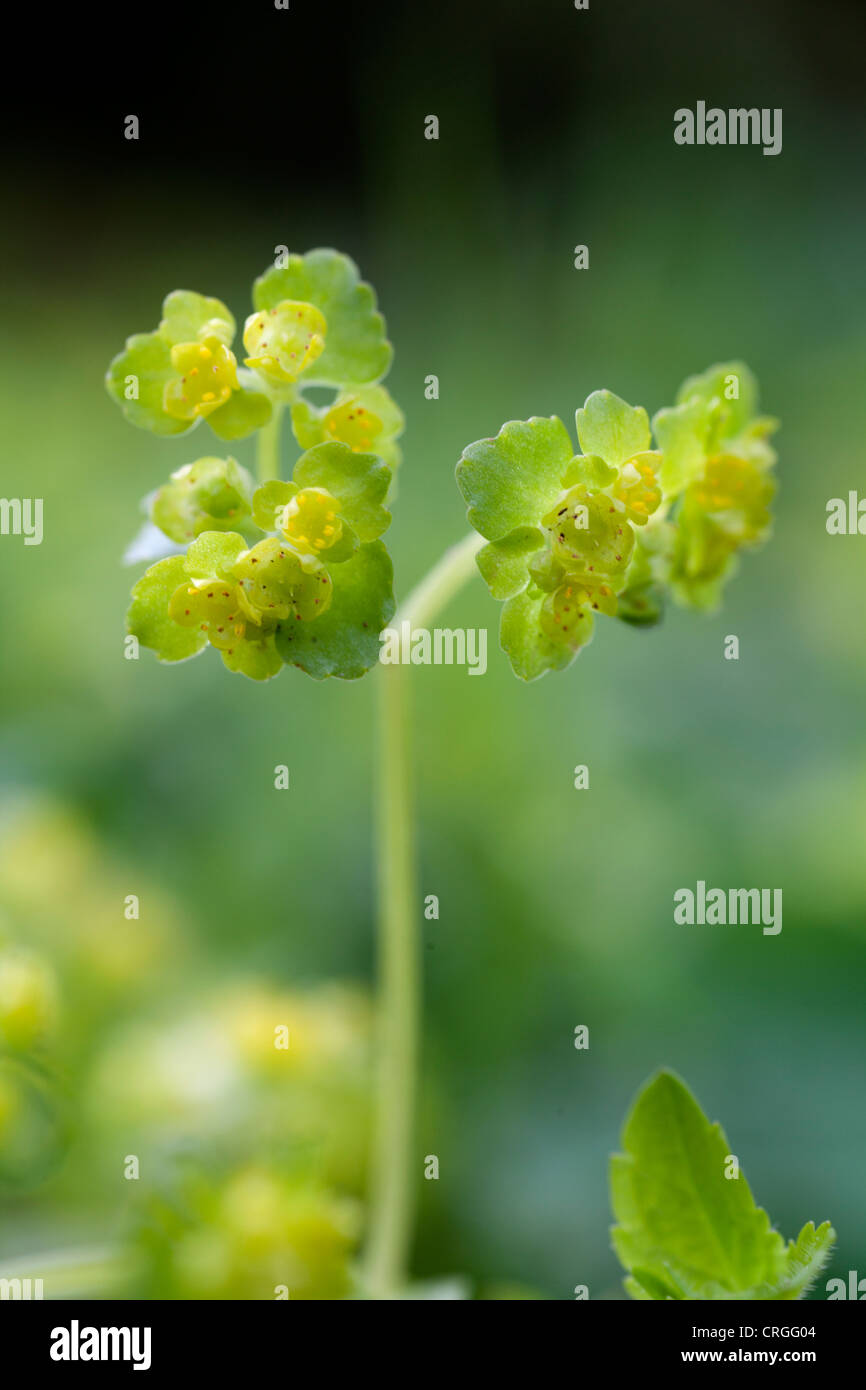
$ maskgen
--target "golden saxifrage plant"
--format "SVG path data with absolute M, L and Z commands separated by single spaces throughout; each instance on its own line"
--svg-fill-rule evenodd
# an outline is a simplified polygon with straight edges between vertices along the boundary
M 315 678 L 360 678 L 380 661 L 380 633 L 395 617 L 392 568 L 385 544 L 405 419 L 383 383 L 393 356 L 373 292 L 345 255 L 322 249 L 280 259 L 256 280 L 239 347 L 234 317 L 222 301 L 184 290 L 168 295 L 155 330 L 133 335 L 108 369 L 107 388 L 131 423 L 165 437 L 184 436 L 203 424 L 223 443 L 257 435 L 257 477 L 213 444 L 178 470 L 147 500 L 148 526 L 134 554 L 155 560 L 133 588 L 128 631 L 164 663 L 179 663 L 213 647 L 228 670 L 264 682 L 292 666 Z M 672 403 L 653 416 L 606 390 L 594 390 L 575 412 L 576 441 L 558 417 L 512 421 L 464 450 L 456 471 L 472 531 L 445 554 L 401 606 L 397 621 L 421 629 L 478 570 L 501 607 L 500 642 L 516 675 L 527 682 L 570 666 L 590 640 L 600 616 L 646 628 L 660 621 L 666 602 L 711 611 L 744 552 L 770 534 L 775 421 L 759 413 L 756 380 L 744 364 L 728 361 L 685 380 Z M 381 708 L 377 840 L 380 981 L 376 1127 L 365 1257 L 353 1285 L 360 1297 L 400 1297 L 407 1287 L 412 1208 L 419 981 L 414 855 L 408 778 L 406 674 L 399 664 L 383 665 L 378 678 Z M 634 1297 L 729 1297 L 732 1274 L 689 1265 L 687 1243 L 665 1251 L 665 1224 L 645 1230 L 639 1218 L 640 1175 L 652 1172 L 652 1125 L 641 1128 L 637 1169 L 627 1154 L 615 1167 L 616 1241 Z M 798 1296 L 803 1286 L 775 1237 L 743 1273 L 754 1285 L 777 1275 Z M 672 1083 L 658 1084 L 649 1099 L 675 1107 L 700 1148 L 700 1122 Z M 284 464 L 279 429 L 287 418 L 298 449 L 290 471 Z M 626 1138 L 640 1128 L 634 1114 Z

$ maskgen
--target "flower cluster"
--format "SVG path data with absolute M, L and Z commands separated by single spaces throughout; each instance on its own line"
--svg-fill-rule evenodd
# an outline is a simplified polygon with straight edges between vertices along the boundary
M 352 261 L 331 250 L 286 257 L 254 282 L 252 311 L 243 327 L 243 366 L 234 357 L 235 320 L 221 301 L 183 290 L 168 295 L 157 330 L 132 336 L 108 370 L 106 387 L 132 423 L 161 435 L 183 435 L 204 420 L 220 438 L 232 441 L 266 428 L 275 450 L 278 421 L 286 410 L 302 452 L 290 482 L 272 478 L 270 462 L 257 489 L 251 473 L 233 458 L 206 456 L 181 466 L 146 502 L 151 524 L 168 540 L 149 553 L 162 555 L 134 588 L 128 631 L 165 661 L 182 661 L 210 645 L 219 651 L 228 669 L 264 681 L 290 663 L 317 677 L 360 677 L 378 658 L 378 634 L 393 613 L 391 565 L 380 538 L 391 520 L 385 504 L 398 463 L 403 416 L 381 382 L 393 355 L 371 288 L 360 280 Z M 329 388 L 331 400 L 315 405 L 302 394 L 307 387 Z M 165 552 L 188 546 L 184 555 Z
M 663 480 L 667 496 L 678 503 L 668 579 L 674 595 L 681 603 L 710 610 L 718 605 L 724 583 L 735 572 L 739 550 L 760 544 L 769 533 L 775 482 L 771 472 L 776 456 L 768 441 L 779 422 L 757 414 L 758 391 L 754 376 L 743 363 L 717 365 L 683 383 L 674 407 L 658 412 L 653 423 L 665 460 Z
M 142 1273 L 151 1292 L 174 1298 L 332 1300 L 350 1297 L 354 1290 L 351 1262 L 360 1235 L 361 1213 L 359 1202 L 331 1189 L 303 1171 L 284 1173 L 268 1163 L 248 1162 L 219 1175 L 187 1177 L 154 1212 L 140 1238 Z
M 383 504 L 392 473 L 376 455 L 355 453 L 343 443 L 330 443 L 306 451 L 296 463 L 293 482 L 271 481 L 253 492 L 248 505 L 250 524 L 267 533 L 251 545 L 248 536 L 233 530 L 203 529 L 184 554 L 162 558 L 135 585 L 128 620 L 129 631 L 165 661 L 180 661 L 197 654 L 208 644 L 220 652 L 228 669 L 261 681 L 278 674 L 283 664 L 295 664 L 315 676 L 339 675 L 347 679 L 362 675 L 378 658 L 378 634 L 393 612 L 391 563 L 380 537 L 391 521 Z M 227 474 L 234 461 L 223 462 Z
M 478 441 L 465 449 L 456 473 L 472 525 L 489 542 L 478 554 L 478 566 L 494 597 L 504 602 L 499 636 L 517 675 L 528 680 L 569 665 L 591 638 L 597 613 L 640 626 L 659 621 L 667 591 L 682 604 L 709 609 L 717 604 L 723 582 L 733 573 L 738 550 L 759 543 L 768 533 L 774 484 L 769 472 L 775 458 L 767 440 L 776 422 L 756 415 L 757 389 L 748 368 L 734 363 L 714 367 L 683 384 L 675 406 L 654 417 L 655 449 L 647 413 L 607 391 L 595 391 L 575 414 L 580 453 L 575 456 L 568 431 L 557 417 L 508 422 L 495 438 Z

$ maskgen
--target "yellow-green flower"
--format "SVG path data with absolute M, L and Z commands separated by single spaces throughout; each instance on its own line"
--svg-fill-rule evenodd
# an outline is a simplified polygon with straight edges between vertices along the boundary
M 327 322 L 321 311 L 311 304 L 293 300 L 283 300 L 272 308 L 253 313 L 246 320 L 243 337 L 244 345 L 249 355 L 245 360 L 246 365 L 256 370 L 268 381 L 278 386 L 293 384 L 324 351 Z
M 397 441 L 405 426 L 404 415 L 385 387 L 378 384 L 351 391 L 341 391 L 329 405 L 317 408 L 303 400 L 292 405 L 292 427 L 299 444 L 307 450 L 322 442 L 333 441 L 345 444 L 355 452 L 372 453 L 383 459 L 393 472 L 400 466 L 401 454 Z
M 160 488 L 152 500 L 150 508 L 151 520 L 172 540 L 181 544 L 192 541 L 205 530 L 236 530 L 250 515 L 254 486 L 252 476 L 232 458 L 225 459 L 207 456 L 186 464 L 172 474 L 170 480 Z
M 739 550 L 760 544 L 768 535 L 771 522 L 770 506 L 775 490 L 775 482 L 771 474 L 749 460 L 725 455 L 707 461 L 703 475 L 685 489 L 679 509 L 670 573 L 672 590 L 679 601 L 687 605 L 711 609 L 718 604 L 723 583 L 735 572 Z
M 768 441 L 777 424 L 773 419 L 757 415 L 758 393 L 754 376 L 743 363 L 731 362 L 713 366 L 702 374 L 688 379 L 679 390 L 677 404 L 656 414 L 654 424 L 663 452 L 662 480 L 667 497 L 677 499 L 672 515 L 676 527 L 668 578 L 675 597 L 685 605 L 711 609 L 718 604 L 725 581 L 735 572 L 739 550 L 760 544 L 769 533 L 775 482 L 771 471 L 776 456 Z
M 236 552 L 231 566 L 222 568 L 219 574 L 191 577 L 176 588 L 168 604 L 169 617 L 182 628 L 194 629 L 205 634 L 208 642 L 222 653 L 228 667 L 247 671 L 262 662 L 269 674 L 275 674 L 281 664 L 272 644 L 277 624 L 291 617 L 298 621 L 311 621 L 325 612 L 330 605 L 333 585 L 328 573 L 313 562 L 306 561 L 275 538 L 267 538 L 254 547 Z M 243 538 L 227 535 L 233 546 Z
M 350 1262 L 360 1234 L 360 1208 L 356 1201 L 300 1174 L 286 1176 L 266 1164 L 248 1163 L 217 1182 L 199 1178 L 189 1183 L 171 1228 L 149 1230 L 144 1237 L 145 1256 L 154 1259 L 153 1277 L 161 1281 L 160 1296 L 229 1300 L 334 1300 L 348 1297 L 352 1288 Z
M 343 523 L 338 514 L 339 502 L 323 488 L 305 488 L 294 495 L 282 509 L 278 519 L 279 527 L 285 537 L 300 554 L 317 554 L 330 549 L 343 538 Z
M 175 291 L 165 298 L 161 321 L 154 332 L 135 334 L 127 339 L 125 349 L 112 360 L 106 376 L 106 389 L 133 424 L 164 436 L 184 434 L 205 418 L 216 435 L 225 440 L 242 438 L 269 421 L 273 406 L 252 372 L 239 373 L 232 347 L 236 321 L 222 302 L 190 291 Z
M 312 622 L 326 612 L 332 601 L 333 584 L 329 573 L 312 557 L 300 555 L 277 537 L 266 538 L 250 549 L 242 536 L 232 532 L 204 532 L 188 549 L 186 556 L 173 556 L 152 566 L 134 588 L 129 628 L 144 644 L 153 647 L 163 660 L 181 660 L 196 654 L 208 643 L 220 652 L 227 667 L 257 680 L 266 680 L 279 672 L 282 662 L 274 643 L 279 624 Z
M 297 461 L 292 482 L 273 480 L 257 490 L 253 497 L 253 521 L 266 530 L 275 529 L 296 553 L 302 556 L 317 556 L 331 564 L 340 564 L 350 559 L 360 543 L 377 539 L 387 528 L 391 517 L 384 505 L 391 477 L 390 471 L 379 456 L 352 451 L 347 444 L 333 442 L 316 445 Z
M 34 952 L 19 948 L 12 947 L 0 951 L 0 1041 L 17 1050 L 26 1050 L 44 1041 L 56 1023 L 58 1000 L 57 982 L 54 973 L 46 961 Z
M 171 362 L 176 374 L 165 386 L 163 401 L 166 412 L 174 418 L 190 422 L 199 417 L 204 418 L 228 401 L 233 391 L 239 389 L 236 359 L 228 347 L 215 336 L 210 336 L 201 341 L 179 343 L 172 346 L 170 353 Z

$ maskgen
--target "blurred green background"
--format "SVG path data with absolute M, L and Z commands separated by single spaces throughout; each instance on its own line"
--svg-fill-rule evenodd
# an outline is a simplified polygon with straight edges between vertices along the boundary
M 421 892 L 440 896 L 441 920 L 422 923 L 426 997 L 416 1275 L 466 1275 L 477 1289 L 513 1280 L 559 1300 L 585 1282 L 593 1299 L 622 1296 L 609 1240 L 606 1164 L 632 1093 L 659 1064 L 676 1068 L 727 1132 L 757 1198 L 788 1237 L 807 1219 L 832 1219 L 840 1238 L 830 1274 L 865 1270 L 866 923 L 863 538 L 826 535 L 825 502 L 861 485 L 866 408 L 860 72 L 864 16 L 852 5 L 812 6 L 731 4 L 712 21 L 687 4 L 569 7 L 565 2 L 336 15 L 328 5 L 257 14 L 189 73 L 182 44 L 117 68 L 97 106 L 91 72 L 79 72 L 66 109 L 12 122 L 2 252 L 9 282 L 1 349 L 5 496 L 44 497 L 45 543 L 3 537 L 2 829 L 2 941 L 32 950 L 55 979 L 55 1029 L 33 1055 L 0 1061 L 0 1256 L 114 1241 L 154 1220 L 149 1203 L 179 1162 L 194 1173 L 280 1163 L 287 1144 L 341 1193 L 363 1193 L 373 910 L 371 815 L 377 673 L 360 683 L 312 682 L 294 670 L 261 688 L 225 672 L 213 653 L 173 670 L 123 659 L 123 616 L 134 573 L 120 567 L 143 497 L 178 466 L 214 449 L 209 432 L 169 443 L 130 428 L 103 392 L 102 373 L 127 334 L 152 327 L 165 292 L 183 286 L 221 297 L 242 321 L 252 283 L 280 244 L 342 248 L 376 287 L 397 354 L 388 385 L 406 412 L 405 457 L 390 535 L 399 596 L 467 529 L 452 471 L 463 446 L 510 419 L 557 412 L 569 425 L 588 392 L 603 385 L 655 412 L 690 372 L 740 356 L 758 373 L 765 411 L 782 418 L 776 536 L 745 562 L 718 616 L 671 611 L 661 628 L 643 633 L 607 620 L 570 672 L 523 687 L 495 646 L 498 610 L 478 580 L 448 609 L 448 624 L 490 628 L 489 673 L 426 667 L 413 676 Z M 673 110 L 696 103 L 784 108 L 784 153 L 674 146 Z M 782 887 L 784 931 L 674 926 L 672 892 L 700 878 L 716 885 Z M 283 1087 L 257 1052 L 269 989 L 344 1044 Z M 210 1296 L 198 1249 L 185 1264 L 186 1295 Z M 122 140 L 126 112 L 141 114 L 140 144 Z M 151 1292 L 178 1292 L 154 1256 Z M 440 1156 L 440 1182 L 420 1180 L 426 1153 Z M 290 765 L 292 791 L 273 790 L 274 764 Z M 143 1156 L 139 1183 L 123 1179 L 126 1154 Z M 573 790 L 574 764 L 590 765 L 590 790 Z M 721 659 L 727 633 L 740 636 L 739 662 Z M 590 270 L 573 270 L 574 244 L 589 245 Z M 423 140 L 426 114 L 440 116 L 439 143 Z M 141 895 L 140 921 L 123 919 L 128 893 Z M 579 1023 L 590 1026 L 589 1052 L 572 1047 Z M 424 400 L 427 374 L 440 376 L 440 400 Z M 250 465 L 250 441 L 230 451 Z

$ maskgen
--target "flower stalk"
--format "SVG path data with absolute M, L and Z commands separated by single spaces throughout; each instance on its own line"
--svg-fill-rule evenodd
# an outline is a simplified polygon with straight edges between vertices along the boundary
M 259 432 L 256 443 L 256 460 L 258 480 L 261 485 L 280 478 L 280 436 L 283 406 L 275 401 L 270 421 Z
M 402 665 L 382 665 L 379 674 L 379 776 L 375 826 L 378 906 L 379 1040 L 371 1195 L 371 1211 L 364 1284 L 372 1298 L 387 1299 L 398 1296 L 407 1279 L 418 1158 L 414 1151 L 415 1112 L 418 1084 L 421 989 L 418 926 L 419 902 L 412 814 L 409 673 Z M 407 620 L 412 628 L 425 626 L 477 572 L 474 559 L 484 540 L 473 532 L 447 552 L 404 602 L 393 621 L 398 625 Z

